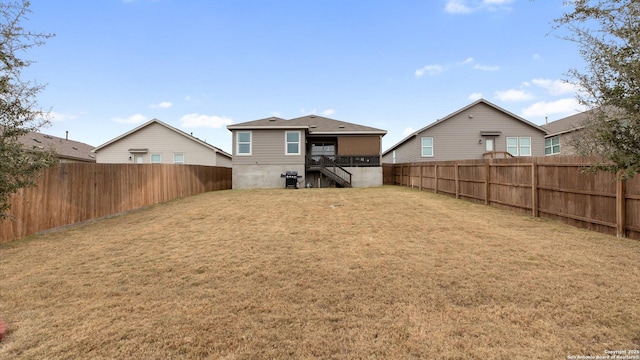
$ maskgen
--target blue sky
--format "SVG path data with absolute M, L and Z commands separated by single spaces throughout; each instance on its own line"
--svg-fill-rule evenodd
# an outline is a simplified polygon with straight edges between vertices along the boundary
M 24 57 L 35 61 L 23 76 L 48 85 L 37 99 L 43 109 L 52 111 L 53 123 L 41 132 L 64 137 L 67 130 L 71 139 L 97 146 L 155 117 L 229 152 L 231 148 L 231 134 L 225 127 L 230 124 L 277 116 L 288 119 L 313 113 L 336 119 L 388 130 L 383 140 L 383 151 L 413 132 L 482 97 L 539 125 L 579 112 L 574 87 L 563 82 L 569 69 L 583 66 L 576 46 L 552 31 L 552 22 L 566 11 L 561 0 L 399 0 L 395 1 L 301 0 L 32 0 L 32 13 L 24 26 L 30 30 L 57 34 L 43 46 L 29 51 Z

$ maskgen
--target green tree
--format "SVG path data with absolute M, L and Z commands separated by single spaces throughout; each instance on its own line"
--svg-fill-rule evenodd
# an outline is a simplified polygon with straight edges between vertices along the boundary
M 22 70 L 29 66 L 32 62 L 21 58 L 22 54 L 33 47 L 42 45 L 44 41 L 54 35 L 30 32 L 24 29 L 21 24 L 30 12 L 30 4 L 27 0 L 15 1 L 7 1 L 3 0 L 0 4 L 0 219 L 7 217 L 7 211 L 10 207 L 9 197 L 23 187 L 33 186 L 36 178 L 42 169 L 49 166 L 55 162 L 55 157 L 52 150 L 35 148 L 27 149 L 17 140 L 32 131 L 37 131 L 43 126 L 49 123 L 48 113 L 38 108 L 35 96 L 42 90 L 44 86 L 32 81 L 26 81 L 21 78 Z
M 584 124 L 584 128 L 572 143 L 581 155 L 601 155 L 603 160 L 594 165 L 594 170 L 604 170 L 620 174 L 623 179 L 631 177 L 640 172 L 640 2 L 636 0 L 574 0 L 564 2 L 571 10 L 555 21 L 555 29 L 564 28 L 569 30 L 569 34 L 566 38 L 579 44 L 580 53 L 585 62 L 585 69 L 570 69 L 569 75 L 581 88 L 578 100 L 592 110 Z

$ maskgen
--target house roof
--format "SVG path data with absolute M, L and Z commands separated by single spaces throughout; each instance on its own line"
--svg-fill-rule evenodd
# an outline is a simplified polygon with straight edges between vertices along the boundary
M 563 118 L 549 123 L 543 126 L 547 131 L 546 137 L 550 137 L 573 131 L 580 129 L 584 127 L 583 123 L 585 119 L 587 119 L 591 111 L 586 111 Z
M 121 135 L 93 149 L 93 152 L 97 152 L 101 149 L 122 139 L 136 132 L 153 124 L 158 124 L 187 138 L 208 148 L 229 158 L 231 158 L 231 155 L 224 151 L 204 141 L 197 138 L 192 135 L 169 125 L 155 118 Z
M 30 149 L 34 147 L 41 149 L 53 148 L 57 154 L 59 158 L 77 161 L 95 162 L 95 157 L 92 153 L 93 146 L 80 142 L 37 132 L 29 132 L 29 133 L 18 138 L 18 141 L 24 145 L 25 147 Z
M 385 135 L 387 131 L 371 127 L 351 123 L 332 119 L 316 115 L 309 115 L 288 120 L 276 117 L 273 117 L 226 126 L 228 130 L 234 130 L 269 129 L 306 129 L 309 133 L 314 135 L 347 134 L 358 134 L 381 135 Z
M 426 126 L 414 132 L 408 136 L 403 139 L 399 142 L 383 152 L 383 156 L 384 155 L 395 149 L 419 134 L 429 129 L 430 128 L 440 124 L 467 110 L 472 107 L 482 103 L 487 105 L 514 118 L 515 119 L 524 123 L 546 134 L 547 130 L 542 127 L 537 125 L 494 104 L 484 99 L 480 99 L 468 105 Z M 499 130 L 494 131 L 499 133 Z

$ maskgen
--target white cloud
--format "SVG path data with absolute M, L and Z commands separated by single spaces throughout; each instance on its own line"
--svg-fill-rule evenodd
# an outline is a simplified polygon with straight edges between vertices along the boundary
M 73 120 L 77 118 L 75 115 L 72 115 L 64 114 L 52 111 L 48 111 L 48 119 L 53 122 L 62 122 L 68 120 Z
M 170 102 L 168 102 L 164 101 L 166 102 L 161 102 L 157 104 L 152 104 L 148 107 L 153 108 L 162 108 L 164 109 L 172 107 L 173 104 Z
M 419 78 L 426 74 L 432 76 L 440 74 L 448 70 L 453 67 L 461 67 L 469 65 L 474 64 L 475 59 L 473 57 L 469 57 L 464 60 L 456 62 L 444 64 L 435 64 L 427 65 L 422 68 L 415 71 L 415 76 Z M 500 66 L 492 66 L 476 64 L 472 68 L 477 70 L 486 71 L 496 71 L 500 70 Z
M 468 97 L 469 100 L 474 101 L 481 99 L 483 96 L 483 94 L 478 92 L 477 92 L 470 94 Z
M 559 95 L 571 94 L 576 93 L 578 89 L 576 85 L 561 80 L 539 79 L 532 79 L 532 84 L 536 85 L 545 89 L 550 93 L 548 94 L 556 96 Z
M 505 91 L 495 91 L 495 97 L 502 101 L 513 102 L 530 100 L 535 97 L 531 94 L 526 92 L 526 91 L 514 89 L 510 89 Z
M 505 10 L 510 10 L 510 5 L 514 0 L 447 0 L 444 11 L 453 14 L 467 14 L 482 10 L 496 11 Z
M 510 3 L 514 0 L 483 0 L 483 4 L 488 5 L 505 5 Z
M 409 127 L 405 129 L 404 128 L 403 135 L 403 136 L 407 136 L 415 132 L 415 130 L 413 128 Z
M 335 110 L 333 109 L 327 109 L 322 112 L 323 115 L 329 116 L 335 114 Z
M 431 76 L 433 76 L 441 73 L 444 71 L 444 67 L 441 65 L 436 64 L 432 65 L 427 65 L 422 68 L 415 71 L 416 78 L 417 77 L 421 77 L 426 73 Z
M 466 1 L 462 0 L 448 0 L 446 3 L 445 8 L 445 12 L 455 14 L 466 14 L 470 13 L 474 11 L 474 9 L 466 5 Z
M 212 115 L 207 115 L 197 114 L 188 114 L 181 117 L 180 121 L 183 127 L 198 127 L 219 128 L 224 126 L 233 124 L 233 121 L 229 118 Z
M 544 101 L 535 103 L 528 107 L 522 110 L 522 115 L 524 118 L 554 115 L 562 115 L 566 116 L 586 110 L 575 98 L 565 98 L 559 100 L 547 102 Z
M 473 66 L 473 69 L 484 71 L 497 71 L 501 68 L 498 66 L 496 66 L 484 65 L 477 64 Z
M 134 124 L 141 123 L 149 120 L 148 119 L 147 117 L 141 114 L 136 114 L 126 118 L 119 118 L 121 117 L 112 118 L 111 120 L 118 123 L 130 124 Z
M 533 60 L 539 60 L 541 59 L 541 55 L 540 55 L 536 53 L 532 55 Z

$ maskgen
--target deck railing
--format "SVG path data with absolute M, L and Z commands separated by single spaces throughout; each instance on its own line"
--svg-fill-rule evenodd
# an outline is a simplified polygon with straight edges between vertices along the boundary
M 380 157 L 379 155 L 357 156 L 353 156 L 333 155 L 329 156 L 323 155 L 315 155 L 307 157 L 307 166 L 314 166 L 320 161 L 323 156 L 328 158 L 336 164 L 343 167 L 368 167 L 381 166 Z

